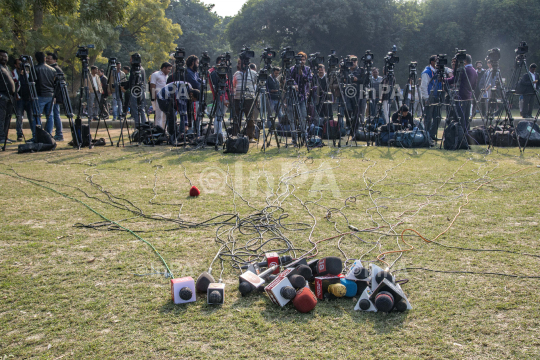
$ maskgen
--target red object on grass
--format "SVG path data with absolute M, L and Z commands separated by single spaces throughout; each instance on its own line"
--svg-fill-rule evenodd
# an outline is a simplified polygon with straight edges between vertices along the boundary
M 196 186 L 192 186 L 189 193 L 191 197 L 196 197 L 200 195 L 200 191 Z

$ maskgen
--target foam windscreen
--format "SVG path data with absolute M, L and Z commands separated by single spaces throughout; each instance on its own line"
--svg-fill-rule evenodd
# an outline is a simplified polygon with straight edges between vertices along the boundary
M 308 288 L 301 288 L 297 293 L 295 297 L 292 301 L 293 305 L 296 309 L 298 311 L 302 313 L 306 313 L 314 309 L 317 303 L 317 299 L 314 293 Z
M 290 281 L 292 286 L 297 289 L 302 288 L 306 286 L 306 281 L 304 277 L 300 275 L 293 275 L 289 277 L 289 281 Z
M 218 304 L 222 303 L 222 296 L 220 292 L 216 290 L 215 290 L 211 292 L 208 298 L 209 303 Z
M 376 295 L 374 306 L 375 305 L 378 311 L 386 312 L 390 312 L 392 309 L 394 305 L 394 298 L 391 293 L 384 291 L 383 291 Z
M 211 283 L 215 283 L 215 280 L 212 275 L 205 271 L 198 278 L 195 285 L 196 291 L 204 293 L 207 292 L 208 286 Z
M 319 260 L 315 268 L 315 276 L 333 275 L 337 275 L 341 274 L 342 270 L 342 260 L 338 257 L 326 257 Z
M 284 286 L 280 291 L 281 296 L 285 299 L 290 300 L 296 297 L 296 293 L 295 289 L 289 286 Z
M 191 299 L 193 295 L 192 290 L 188 287 L 182 287 L 184 288 L 180 289 L 179 295 L 181 299 L 186 301 Z

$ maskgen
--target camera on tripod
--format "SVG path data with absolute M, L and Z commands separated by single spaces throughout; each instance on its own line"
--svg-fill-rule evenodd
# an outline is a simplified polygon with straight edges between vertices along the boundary
M 176 47 L 174 55 L 174 57 L 177 62 L 181 62 L 184 60 L 185 56 L 185 48 L 180 47 Z
M 409 65 L 409 75 L 410 77 L 417 74 L 417 62 L 411 62 Z
M 134 53 L 131 57 L 131 61 L 132 67 L 136 67 L 141 65 L 142 61 L 141 56 L 139 53 Z
M 319 65 L 324 64 L 324 56 L 320 56 L 320 52 L 315 52 L 317 53 L 310 54 L 308 60 L 309 66 L 313 69 L 317 69 Z
M 263 83 L 262 84 L 266 83 L 266 82 L 268 78 L 268 74 L 267 70 L 263 68 L 259 71 L 258 78 L 259 83 Z
M 81 58 L 79 59 L 87 58 L 89 54 L 89 50 L 87 49 L 91 49 L 95 48 L 94 44 L 90 44 L 85 46 L 84 45 L 80 46 L 78 46 L 78 51 L 77 49 L 76 57 Z
M 398 63 L 399 63 L 399 57 L 395 56 L 395 52 L 388 52 L 384 59 L 386 64 L 386 65 L 393 66 Z
M 366 50 L 365 54 L 363 55 L 361 59 L 364 63 L 365 64 L 372 64 L 374 59 L 374 55 L 372 54 L 370 50 Z
M 488 54 L 486 58 L 486 60 L 489 60 L 492 64 L 493 66 L 493 63 L 498 63 L 499 59 L 500 61 L 501 53 L 499 48 L 494 48 L 489 50 L 488 49 Z
M 295 57 L 295 53 L 292 49 L 291 51 L 291 47 L 284 47 L 280 55 L 281 59 L 285 62 L 290 62 Z
M 517 55 L 524 55 L 528 53 L 528 46 L 526 42 L 525 41 L 521 41 L 519 44 L 517 49 L 515 49 L 516 56 Z
M 261 54 L 261 58 L 266 62 L 271 63 L 272 60 L 276 58 L 277 54 L 276 51 L 271 50 L 271 49 L 272 48 L 268 47 L 264 49 L 263 48 L 263 53 Z
M 466 59 L 466 50 L 462 50 L 456 49 L 456 53 L 455 57 L 456 59 L 456 63 L 463 63 Z
M 32 63 L 32 57 L 28 55 L 22 55 L 19 57 L 19 61 L 20 60 L 22 64 L 28 63 Z
M 300 64 L 301 66 L 302 57 L 304 56 L 300 55 L 295 55 L 294 57 L 295 61 L 295 65 L 299 66 Z
M 331 54 L 329 55 L 328 60 L 329 71 L 338 67 L 339 65 L 339 59 L 336 54 L 335 50 L 331 50 Z
M 341 61 L 340 68 L 343 70 L 350 70 L 350 68 L 354 65 L 353 62 L 349 56 L 347 56 Z
M 118 60 L 114 57 L 112 57 L 108 59 L 108 66 L 111 67 L 115 67 L 116 65 L 116 61 Z
M 204 51 L 202 54 L 200 61 L 200 67 L 202 68 L 206 68 L 210 67 L 210 58 L 207 51 Z
M 245 62 L 249 63 L 249 59 L 256 57 L 254 51 L 250 50 L 250 48 L 244 45 L 239 55 L 240 59 L 244 62 Z

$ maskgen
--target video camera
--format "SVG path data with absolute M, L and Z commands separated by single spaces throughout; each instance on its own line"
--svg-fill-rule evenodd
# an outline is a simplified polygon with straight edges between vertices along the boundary
M 277 57 L 277 52 L 270 49 L 272 48 L 268 47 L 264 49 L 263 48 L 263 53 L 261 54 L 261 58 L 266 62 L 271 63 L 271 61 Z
M 366 50 L 365 54 L 363 55 L 361 59 L 364 63 L 364 66 L 367 67 L 371 67 L 373 64 L 374 56 L 371 52 L 370 50 Z
M 393 66 L 398 63 L 399 63 L 399 57 L 395 56 L 395 51 L 388 52 L 384 59 L 386 64 L 386 65 Z
M 244 62 L 249 62 L 249 59 L 256 57 L 254 51 L 250 50 L 250 48 L 245 45 L 244 46 L 239 55 L 240 59 Z
M 328 64 L 329 70 L 327 71 L 331 71 L 333 69 L 337 68 L 339 65 L 339 59 L 336 54 L 335 50 L 331 50 L 331 54 L 328 57 Z
M 203 51 L 202 55 L 200 59 L 200 67 L 203 68 L 208 69 L 210 66 L 210 61 L 211 61 L 207 51 Z
M 178 46 L 175 50 L 174 57 L 177 62 L 183 62 L 185 57 L 185 48 L 179 47 Z
M 517 55 L 524 55 L 528 53 L 528 46 L 526 42 L 525 41 L 521 41 L 519 44 L 517 49 L 515 49 L 516 56 Z
M 217 73 L 220 77 L 224 78 L 228 75 L 230 63 L 230 59 L 231 59 L 230 53 L 226 52 L 218 57 L 217 60 L 215 67 Z
M 142 62 L 141 55 L 138 53 L 133 53 L 131 57 L 131 63 L 132 67 L 140 66 Z
M 317 53 L 310 54 L 308 60 L 309 66 L 313 69 L 317 69 L 320 64 L 324 64 L 324 56 L 320 56 L 320 52 L 315 52 Z
M 260 70 L 258 74 L 258 79 L 259 83 L 266 83 L 266 82 L 268 78 L 268 73 L 267 69 L 264 69 L 264 68 Z
M 87 58 L 89 54 L 89 50 L 87 49 L 93 49 L 95 48 L 94 44 L 90 44 L 85 46 L 84 45 L 80 46 L 78 46 L 78 51 L 77 49 L 76 57 L 83 59 Z
M 416 75 L 417 73 L 417 62 L 411 62 L 409 65 L 409 76 Z
M 292 49 L 291 51 L 291 47 L 284 47 L 280 55 L 281 59 L 285 62 L 290 62 L 295 57 L 295 53 Z
M 294 57 L 295 61 L 295 65 L 299 66 L 300 64 L 301 66 L 301 61 L 303 56 L 301 55 L 295 55 Z
M 466 50 L 460 50 L 456 48 L 456 56 L 455 54 L 456 62 L 457 64 L 462 63 L 466 60 Z
M 489 60 L 492 64 L 493 67 L 493 63 L 498 63 L 499 59 L 500 61 L 501 53 L 499 48 L 494 48 L 489 50 L 488 49 L 488 54 L 486 58 L 486 60 Z
M 108 66 L 111 67 L 115 67 L 116 65 L 117 59 L 114 57 L 112 57 L 108 59 Z

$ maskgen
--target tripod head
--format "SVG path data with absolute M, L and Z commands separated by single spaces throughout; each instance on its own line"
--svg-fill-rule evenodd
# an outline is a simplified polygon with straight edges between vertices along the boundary
M 207 51 L 203 51 L 202 55 L 199 62 L 199 69 L 201 74 L 205 74 L 206 72 L 210 67 L 210 58 Z
M 365 54 L 362 56 L 361 60 L 363 61 L 365 70 L 368 74 L 369 75 L 373 66 L 374 55 L 371 52 L 371 50 L 366 50 Z
M 30 81 L 35 81 L 37 78 L 34 68 L 33 60 L 31 56 L 27 55 L 21 55 L 20 58 L 22 69 L 29 75 Z
M 289 69 L 295 56 L 295 52 L 288 46 L 283 48 L 281 54 L 280 52 L 280 56 L 282 60 L 282 67 L 284 70 Z
M 88 44 L 90 45 L 86 45 L 78 46 L 78 51 L 77 49 L 76 57 L 80 59 L 82 66 L 82 71 L 83 75 L 88 74 L 88 60 L 89 50 L 87 49 L 91 49 L 95 48 L 94 44 Z
M 410 62 L 409 67 L 409 79 L 412 79 L 417 77 L 417 62 Z
M 526 57 L 527 52 L 528 54 L 528 46 L 526 42 L 525 41 L 521 41 L 518 46 L 515 50 L 516 56 L 515 61 L 515 65 L 516 67 L 521 66 L 525 63 Z
M 394 72 L 394 68 L 395 64 L 399 63 L 399 57 L 396 56 L 397 51 L 397 47 L 395 44 L 392 49 L 392 51 L 388 52 L 386 56 L 384 57 L 386 73 L 387 76 L 393 76 Z
M 317 53 L 310 54 L 308 60 L 307 60 L 310 67 L 313 72 L 316 73 L 318 70 L 318 66 L 322 64 L 324 64 L 324 56 L 320 56 L 320 52 L 315 52 Z
M 181 79 L 183 79 L 183 77 L 179 77 L 184 74 L 185 66 L 185 49 L 182 47 L 176 47 L 175 51 L 173 55 L 173 56 L 175 60 L 175 81 L 177 81 Z

